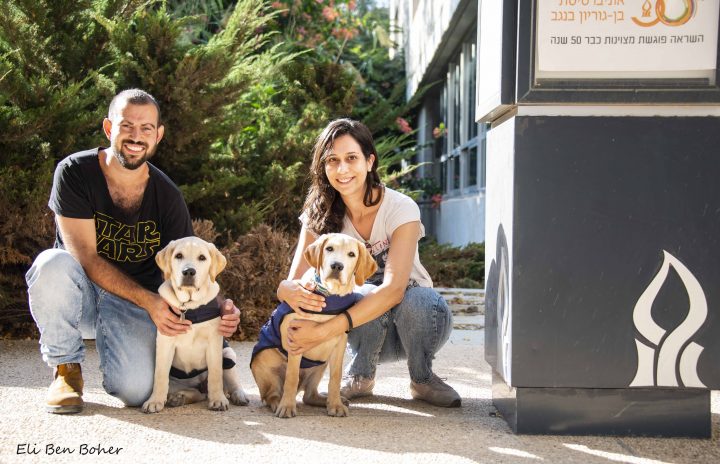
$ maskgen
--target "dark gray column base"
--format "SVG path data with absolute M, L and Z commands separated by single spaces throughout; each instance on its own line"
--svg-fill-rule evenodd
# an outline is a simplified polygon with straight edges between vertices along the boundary
M 575 388 L 549 388 L 509 387 L 498 373 L 493 370 L 493 403 L 516 434 L 591 435 L 682 437 L 709 438 L 711 433 L 710 389 L 644 388 L 610 389 Z

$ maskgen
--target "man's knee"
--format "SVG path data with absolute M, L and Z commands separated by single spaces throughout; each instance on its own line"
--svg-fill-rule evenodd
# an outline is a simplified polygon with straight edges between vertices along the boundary
M 151 372 L 144 375 L 119 375 L 114 378 L 106 378 L 104 382 L 104 386 L 107 393 L 121 400 L 125 406 L 132 407 L 139 407 L 150 397 L 153 387 L 153 373 Z
M 49 282 L 60 285 L 79 276 L 84 274 L 82 267 L 76 259 L 67 251 L 60 249 L 50 249 L 44 251 L 36 258 L 31 267 L 26 274 L 26 280 L 29 287 L 41 282 Z

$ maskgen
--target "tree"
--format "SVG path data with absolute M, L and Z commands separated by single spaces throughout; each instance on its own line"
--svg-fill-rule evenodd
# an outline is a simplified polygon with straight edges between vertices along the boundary
M 0 5 L 0 132 L 4 135 L 0 139 L 0 217 L 0 310 L 0 320 L 25 310 L 24 272 L 38 251 L 50 245 L 52 238 L 52 218 L 46 206 L 53 168 L 57 160 L 79 146 L 87 147 L 98 143 L 99 125 L 110 97 L 114 94 L 115 86 L 108 76 L 113 58 L 108 46 L 108 33 L 95 19 L 101 17 L 119 21 L 127 20 L 141 1 L 135 0 L 95 2 L 89 0 L 79 1 L 36 0 L 32 1 L 3 1 Z

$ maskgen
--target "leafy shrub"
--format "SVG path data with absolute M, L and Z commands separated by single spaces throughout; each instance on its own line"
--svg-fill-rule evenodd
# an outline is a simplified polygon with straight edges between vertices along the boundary
M 252 229 L 248 234 L 244 235 L 221 250 L 229 261 L 225 271 L 219 275 L 218 279 L 226 296 L 232 299 L 241 311 L 241 320 L 239 329 L 235 337 L 240 340 L 256 340 L 261 326 L 266 322 L 278 303 L 276 289 L 281 280 L 286 278 L 289 270 L 295 245 L 295 239 L 283 232 L 272 230 L 268 225 L 261 225 Z
M 425 239 L 421 241 L 419 249 L 420 259 L 423 265 L 428 271 L 436 287 L 477 288 L 483 288 L 485 265 L 485 253 L 484 244 L 471 243 L 463 247 L 456 247 L 446 244 L 439 244 L 433 239 Z
M 149 0 L 8 0 L 0 2 L 0 177 L 0 323 L 0 333 L 13 322 L 29 323 L 24 273 L 40 251 L 51 246 L 54 238 L 53 216 L 46 207 L 55 163 L 71 153 L 107 143 L 99 128 L 111 97 L 124 88 L 141 87 L 158 98 L 167 132 L 153 161 L 181 187 L 193 217 L 213 221 L 199 227 L 232 255 L 242 259 L 243 273 L 254 276 L 251 257 L 242 254 L 245 241 L 251 241 L 259 224 L 269 224 L 279 262 L 290 259 L 290 240 L 283 232 L 297 233 L 297 217 L 305 194 L 309 157 L 314 139 L 331 118 L 350 116 L 362 120 L 375 132 L 379 150 L 392 156 L 384 162 L 387 167 L 412 154 L 413 139 L 397 135 L 396 119 L 407 112 L 414 102 L 405 103 L 402 56 L 391 60 L 387 57 L 388 15 L 365 8 L 370 3 L 339 0 L 322 6 L 314 0 L 303 2 L 248 0 Z M 253 313 L 274 308 L 274 289 L 288 267 L 265 279 L 269 289 L 243 288 L 239 278 L 229 284 L 228 294 L 249 295 L 250 310 L 242 337 L 252 336 Z M 294 18 L 302 20 L 315 43 L 297 41 Z M 259 275 L 283 266 L 262 267 L 274 262 L 269 258 L 257 262 Z M 283 17 L 280 2 L 297 10 Z

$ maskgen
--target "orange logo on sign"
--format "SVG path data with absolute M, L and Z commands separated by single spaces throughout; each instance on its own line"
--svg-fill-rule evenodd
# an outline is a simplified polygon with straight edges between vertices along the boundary
M 650 27 L 660 22 L 668 26 L 679 26 L 688 22 L 694 14 L 696 10 L 695 0 L 683 0 L 684 10 L 682 14 L 675 18 L 671 18 L 666 15 L 666 9 L 665 0 L 656 0 L 654 9 L 656 16 L 656 18 L 647 22 L 641 20 L 636 17 L 632 17 L 632 20 L 638 25 L 644 27 Z M 650 18 L 653 8 L 651 0 L 646 0 L 643 5 L 642 10 L 643 10 L 642 17 L 645 18 Z

